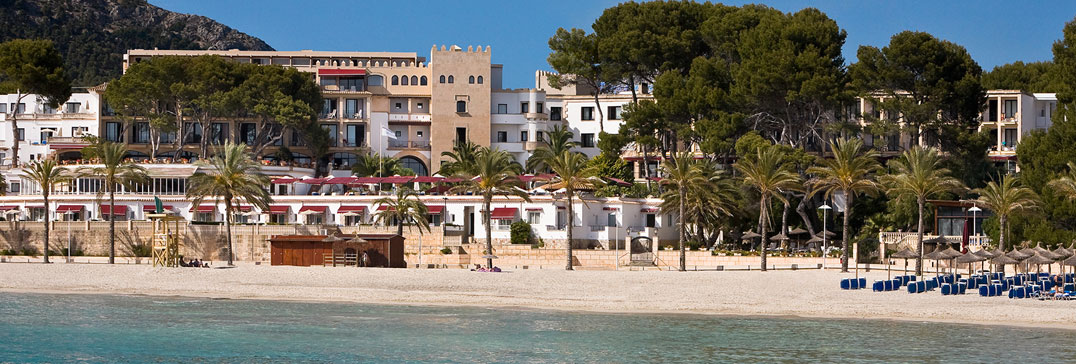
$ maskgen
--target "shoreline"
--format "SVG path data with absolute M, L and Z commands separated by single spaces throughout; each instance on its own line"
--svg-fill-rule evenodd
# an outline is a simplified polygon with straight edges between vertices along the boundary
M 1076 330 L 1076 302 L 1066 301 L 1013 300 L 998 297 L 942 296 L 936 292 L 914 295 L 903 292 L 840 291 L 836 282 L 851 275 L 834 272 L 614 272 L 514 271 L 497 275 L 458 270 L 408 270 L 245 266 L 229 269 L 160 268 L 96 265 L 20 265 L 0 264 L 0 292 L 43 294 L 94 294 L 184 298 L 288 301 L 294 302 L 457 307 L 609 314 L 692 315 L 744 317 L 896 321 L 1048 329 Z M 748 288 L 744 278 L 795 283 L 788 287 L 767 284 Z M 707 291 L 700 281 L 719 286 L 735 284 L 720 291 Z M 620 281 L 636 281 L 625 287 L 610 287 Z M 867 273 L 868 281 L 885 274 Z

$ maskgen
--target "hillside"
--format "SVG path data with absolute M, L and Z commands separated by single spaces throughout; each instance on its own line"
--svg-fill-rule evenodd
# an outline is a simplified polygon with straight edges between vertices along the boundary
M 245 34 L 206 17 L 172 12 L 147 3 L 145 0 L 0 0 L 0 41 L 18 38 L 41 38 L 53 40 L 65 58 L 68 70 L 75 86 L 92 86 L 119 76 L 123 52 L 129 49 L 219 49 L 274 50 L 267 43 L 255 37 Z

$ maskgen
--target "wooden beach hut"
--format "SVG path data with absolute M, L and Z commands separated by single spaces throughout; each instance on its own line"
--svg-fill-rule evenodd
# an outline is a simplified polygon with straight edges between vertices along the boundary
M 270 238 L 271 258 L 271 265 L 311 266 L 316 265 L 331 265 L 335 262 L 343 262 L 336 257 L 361 257 L 365 255 L 367 259 L 362 265 L 372 267 L 405 268 L 406 264 L 404 257 L 404 237 L 394 234 L 340 234 L 335 236 L 323 235 L 277 235 Z M 352 260 L 352 264 L 346 265 L 356 265 L 358 260 Z

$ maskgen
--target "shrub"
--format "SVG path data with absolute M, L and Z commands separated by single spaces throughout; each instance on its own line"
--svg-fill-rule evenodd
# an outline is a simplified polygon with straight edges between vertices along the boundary
M 687 244 L 686 245 L 689 250 L 696 251 L 701 249 L 704 245 L 702 242 L 694 241 L 689 241 L 685 243 Z
M 7 249 L 2 249 L 4 250 L 0 250 L 0 255 L 18 255 L 16 251 L 15 250 Z
M 450 248 L 446 247 L 444 248 L 439 251 L 443 254 L 447 255 L 452 254 L 452 250 Z
M 520 220 L 512 223 L 510 227 L 511 238 L 510 240 L 512 244 L 531 244 L 532 234 L 531 225 L 525 221 Z

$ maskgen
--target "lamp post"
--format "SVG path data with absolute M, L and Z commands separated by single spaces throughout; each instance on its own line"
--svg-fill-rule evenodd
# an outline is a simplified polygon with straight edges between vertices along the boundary
M 443 195 L 443 207 L 441 219 L 442 234 L 441 239 L 442 248 L 444 248 L 445 239 L 447 232 L 447 227 L 449 212 L 448 213 L 447 203 L 448 199 L 447 195 Z
M 68 218 L 66 218 L 68 234 L 68 242 L 67 259 L 67 263 L 72 263 L 71 258 L 72 260 L 71 254 L 73 246 L 73 242 L 71 236 L 71 220 L 74 212 L 68 209 L 64 214 Z
M 972 234 L 976 236 L 976 241 L 981 248 L 982 248 L 981 240 L 978 233 L 976 228 L 977 218 L 977 213 L 983 210 L 973 205 L 968 211 L 973 212 L 972 229 Z
M 831 208 L 828 204 L 824 204 L 817 209 L 824 211 L 823 212 L 823 230 L 822 234 L 823 238 L 822 261 L 822 268 L 824 271 L 825 266 L 827 251 L 827 233 L 828 231 L 826 226 L 827 222 L 827 218 L 828 212 Z

